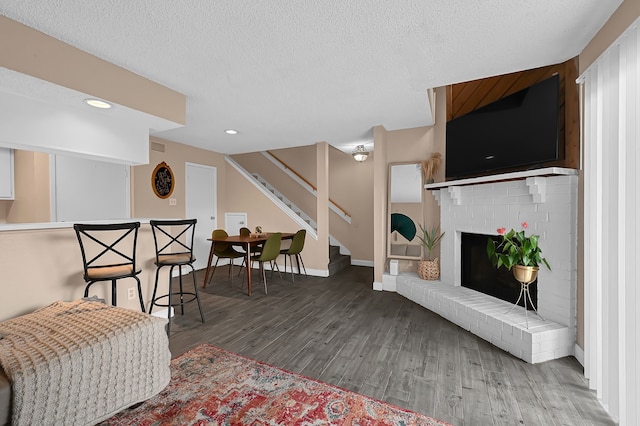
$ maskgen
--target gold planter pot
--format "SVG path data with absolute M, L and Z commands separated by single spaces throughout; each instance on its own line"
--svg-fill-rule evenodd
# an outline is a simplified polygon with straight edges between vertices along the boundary
M 528 284 L 532 282 L 536 279 L 539 268 L 530 266 L 514 265 L 512 269 L 515 279 L 519 282 L 523 284 Z

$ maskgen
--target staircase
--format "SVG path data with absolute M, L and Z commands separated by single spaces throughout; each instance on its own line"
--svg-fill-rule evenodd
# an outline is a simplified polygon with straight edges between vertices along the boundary
M 313 220 L 298 207 L 264 179 L 259 174 L 253 173 L 251 175 L 262 185 L 276 197 L 279 199 L 290 209 L 316 230 L 317 230 L 317 223 Z
M 257 182 L 263 186 L 277 198 L 281 201 L 292 211 L 310 225 L 313 229 L 317 231 L 317 223 L 297 206 L 287 198 L 268 182 L 257 173 L 251 173 L 251 175 Z M 330 235 L 329 240 L 330 247 L 337 246 L 338 250 L 338 255 L 349 257 L 349 265 L 350 263 L 350 251 L 339 241 Z
M 330 236 L 329 241 L 329 263 L 328 267 L 329 275 L 330 276 L 347 267 L 350 266 L 351 262 L 350 252 L 338 241 L 334 238 Z M 299 216 L 312 227 L 317 230 L 317 223 L 292 202 L 281 193 L 258 174 L 253 173 L 252 176 L 262 185 L 296 214 Z
M 340 246 L 329 245 L 329 266 L 328 264 L 329 277 L 335 274 L 341 270 L 351 265 L 351 260 L 350 255 L 345 255 L 340 253 Z

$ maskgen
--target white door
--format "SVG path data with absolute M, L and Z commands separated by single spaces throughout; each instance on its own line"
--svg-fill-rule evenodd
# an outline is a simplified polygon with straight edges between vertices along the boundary
M 229 212 L 225 214 L 225 228 L 226 232 L 230 235 L 238 235 L 240 228 L 244 227 L 248 227 L 247 224 L 247 213 L 233 213 Z
M 211 237 L 212 231 L 217 228 L 217 169 L 214 167 L 191 163 L 185 163 L 186 186 L 185 197 L 186 204 L 185 209 L 186 218 L 197 218 L 194 246 L 194 253 L 197 261 L 193 264 L 195 269 L 201 269 L 206 267 L 211 244 L 207 239 Z

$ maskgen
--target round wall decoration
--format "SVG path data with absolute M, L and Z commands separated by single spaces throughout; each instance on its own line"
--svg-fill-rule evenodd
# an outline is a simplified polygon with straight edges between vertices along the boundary
M 167 198 L 173 193 L 175 182 L 173 173 L 170 167 L 164 161 L 155 167 L 151 177 L 151 183 L 155 194 L 160 198 Z

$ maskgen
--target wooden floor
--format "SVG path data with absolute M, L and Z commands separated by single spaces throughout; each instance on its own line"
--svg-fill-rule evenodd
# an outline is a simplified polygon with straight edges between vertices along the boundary
M 197 275 L 206 322 L 201 324 L 196 303 L 186 305 L 184 317 L 179 315 L 173 320 L 170 346 L 173 357 L 206 342 L 233 352 L 357 392 L 458 425 L 614 425 L 586 384 L 581 366 L 572 356 L 536 365 L 530 365 L 495 347 L 435 314 L 395 293 L 372 291 L 373 268 L 352 266 L 330 278 L 298 277 L 293 284 L 289 274 L 280 279 L 277 273 L 268 280 L 268 296 L 254 270 L 254 291 L 250 299 L 240 288 L 242 275 L 229 282 L 227 267 L 218 268 L 211 285 L 201 289 L 202 270 Z

